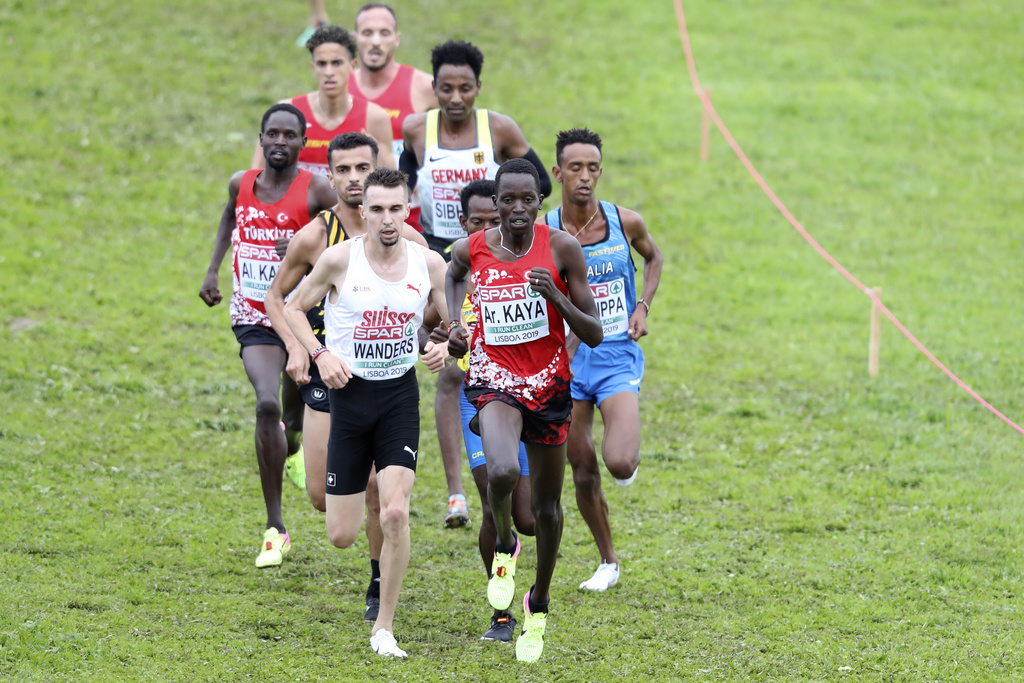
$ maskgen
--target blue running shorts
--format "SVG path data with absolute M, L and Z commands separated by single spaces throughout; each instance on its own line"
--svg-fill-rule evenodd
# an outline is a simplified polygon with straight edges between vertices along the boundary
M 570 389 L 572 400 L 593 402 L 599 407 L 603 400 L 617 393 L 626 392 L 638 394 L 645 367 L 643 351 L 637 343 L 631 340 L 600 343 L 597 348 L 591 348 L 581 343 L 571 363 L 571 369 L 573 376 Z
M 483 450 L 481 437 L 473 432 L 469 427 L 470 422 L 477 412 L 476 408 L 469 402 L 465 394 L 464 384 L 460 388 L 460 411 L 465 445 L 470 467 L 473 470 L 486 463 Z M 522 476 L 529 476 L 529 466 L 524 443 L 520 442 L 519 461 Z

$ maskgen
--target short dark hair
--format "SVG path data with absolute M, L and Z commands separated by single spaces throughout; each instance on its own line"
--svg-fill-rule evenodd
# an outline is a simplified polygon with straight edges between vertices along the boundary
M 404 187 L 407 202 L 409 197 L 408 175 L 401 171 L 384 166 L 380 166 L 371 172 L 367 177 L 364 183 L 363 189 L 365 201 L 369 187 L 374 186 L 379 186 L 387 188 Z
M 450 40 L 444 43 L 437 45 L 432 49 L 431 60 L 435 81 L 441 65 L 453 65 L 457 66 L 468 65 L 472 69 L 477 80 L 479 80 L 484 60 L 482 52 L 474 45 L 465 41 L 458 41 Z
M 556 141 L 556 163 L 561 167 L 562 159 L 562 154 L 565 147 L 574 144 L 583 144 L 592 145 L 596 147 L 599 153 L 603 152 L 601 136 L 585 127 L 583 128 L 573 128 L 565 131 L 561 131 L 557 134 Z
M 305 45 L 312 56 L 315 49 L 321 45 L 329 43 L 335 43 L 347 48 L 351 59 L 355 59 L 358 54 L 358 47 L 354 38 L 350 32 L 343 27 L 329 24 L 319 27 L 308 40 Z
M 293 115 L 298 119 L 300 132 L 301 135 L 305 136 L 306 130 L 306 121 L 305 117 L 301 111 L 290 103 L 277 103 L 269 108 L 263 115 L 261 123 L 261 134 L 265 131 L 266 126 L 269 119 L 273 114 L 280 111 L 284 111 Z
M 333 151 L 338 150 L 350 150 L 365 146 L 370 147 L 374 164 L 376 165 L 379 151 L 379 147 L 376 141 L 371 137 L 365 134 L 356 132 L 347 132 L 339 135 L 332 139 L 328 147 L 327 153 L 328 165 L 330 169 Z
M 463 214 L 468 214 L 469 204 L 470 197 L 477 196 L 484 197 L 489 199 L 496 194 L 496 186 L 494 180 L 483 179 L 475 180 L 463 187 L 460 193 L 460 201 Z
M 381 2 L 368 2 L 361 6 L 356 12 L 354 26 L 358 31 L 358 18 L 363 12 L 375 9 L 386 9 L 392 16 L 395 22 L 395 27 L 397 31 L 397 17 L 393 8 L 388 4 Z
M 515 158 L 507 161 L 501 165 L 495 175 L 495 194 L 498 194 L 501 178 L 505 175 L 516 175 L 521 174 L 530 175 L 534 180 L 536 192 L 540 195 L 540 183 L 539 174 L 535 166 L 530 162 L 523 158 Z

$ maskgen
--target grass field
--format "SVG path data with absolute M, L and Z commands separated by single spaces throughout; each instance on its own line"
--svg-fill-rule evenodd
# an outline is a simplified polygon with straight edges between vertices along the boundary
M 522 680 L 755 680 L 964 681 L 1024 679 L 1021 551 L 1024 546 L 1021 437 L 968 398 L 886 324 L 880 378 L 866 377 L 868 300 L 833 271 L 788 227 L 717 136 L 707 165 L 698 163 L 699 104 L 690 89 L 670 2 L 396 2 L 404 33 L 399 59 L 426 69 L 430 46 L 452 36 L 474 40 L 486 54 L 480 105 L 511 114 L 549 165 L 557 130 L 587 123 L 607 144 L 600 197 L 640 210 L 666 255 L 666 270 L 652 312 L 643 398 L 643 464 L 632 488 L 607 490 L 624 577 L 608 595 L 584 594 L 575 589 L 600 560 L 566 483 L 566 522 L 544 658 L 533 667 L 517 666 L 511 649 L 477 641 L 489 615 L 474 531 L 442 530 L 444 483 L 433 428 L 433 383 L 424 377 L 422 455 L 412 506 L 413 557 L 395 621 L 408 661 L 380 661 L 367 648 L 369 626 L 360 621 L 368 566 L 365 539 L 346 552 L 329 547 L 321 520 L 295 488 L 285 488 L 285 517 L 295 545 L 279 571 L 252 567 L 264 520 L 252 445 L 253 403 L 224 306 L 211 311 L 197 299 L 230 174 L 248 164 L 260 114 L 272 101 L 313 88 L 305 55 L 292 44 L 305 19 L 306 3 L 141 3 L 8 0 L 0 4 L 1 145 L 0 218 L 0 477 L 8 543 L 0 557 L 0 678 L 8 680 Z M 1024 281 L 1020 264 L 1023 8 L 1018 2 L 693 0 L 685 4 L 701 78 L 726 122 L 777 193 L 817 239 L 866 284 L 883 287 L 887 304 L 936 355 L 1013 420 L 1024 420 L 1018 308 Z M 331 2 L 331 17 L 347 21 L 352 9 Z M 520 572 L 533 572 L 533 547 L 526 546 Z

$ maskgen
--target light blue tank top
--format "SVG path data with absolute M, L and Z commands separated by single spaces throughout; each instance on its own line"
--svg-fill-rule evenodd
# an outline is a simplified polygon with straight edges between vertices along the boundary
M 618 207 L 609 202 L 600 201 L 600 209 L 606 221 L 607 231 L 604 239 L 594 244 L 582 246 L 588 269 L 588 278 L 604 331 L 604 341 L 618 341 L 631 339 L 628 334 L 629 321 L 636 305 L 635 274 L 636 269 L 631 254 L 630 246 L 623 231 Z M 545 223 L 554 229 L 563 229 L 561 223 L 561 208 L 547 212 L 545 216 Z

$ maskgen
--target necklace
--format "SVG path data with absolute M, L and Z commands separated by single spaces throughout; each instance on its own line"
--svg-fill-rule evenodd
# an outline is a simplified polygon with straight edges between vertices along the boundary
M 600 205 L 598 205 L 598 208 L 591 216 L 582 227 L 573 234 L 573 237 L 577 237 L 586 229 L 596 216 L 600 209 Z
M 529 246 L 522 254 L 518 254 L 504 245 L 503 242 L 503 233 L 499 227 L 500 242 L 499 246 L 506 251 L 511 254 L 517 259 L 521 258 L 531 250 L 532 246 L 535 238 L 536 232 L 535 230 Z

